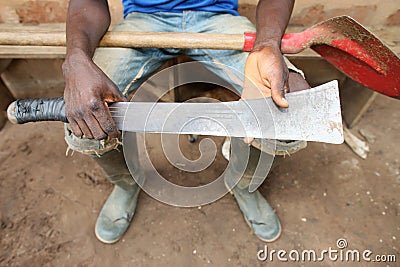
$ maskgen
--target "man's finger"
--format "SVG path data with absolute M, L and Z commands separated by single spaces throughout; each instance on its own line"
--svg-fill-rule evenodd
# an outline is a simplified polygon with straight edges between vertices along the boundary
M 90 130 L 85 121 L 81 119 L 77 119 L 76 121 L 79 126 L 81 130 L 84 135 L 85 138 L 93 138 L 93 136 Z
M 92 134 L 93 138 L 97 139 L 98 140 L 104 139 L 108 136 L 107 135 L 103 130 L 101 126 L 97 120 L 93 115 L 86 117 L 85 121 L 89 128 Z
M 286 99 L 284 94 L 285 90 L 285 82 L 283 78 L 283 77 L 277 80 L 271 82 L 271 95 L 275 103 L 279 106 L 285 108 L 287 108 L 289 105 Z
M 107 94 L 104 98 L 104 99 L 107 103 L 118 102 L 123 102 L 127 101 L 127 100 L 119 90 L 115 84 L 113 82 L 109 81 L 107 85 L 108 85 L 109 90 L 109 94 Z
M 101 127 L 103 132 L 109 136 L 115 138 L 113 137 L 117 137 L 121 134 L 120 133 L 116 126 L 114 121 L 111 116 L 110 110 L 104 104 L 104 108 L 98 110 L 93 113 L 96 119 Z
M 279 67 L 271 78 L 271 95 L 275 103 L 279 106 L 283 108 L 287 108 L 289 105 L 285 97 L 285 93 L 289 91 L 288 79 L 289 73 L 289 72 L 284 62 L 281 63 L 283 64 L 279 66 Z
M 75 136 L 80 137 L 82 137 L 83 134 L 79 126 L 74 119 L 72 119 L 68 118 L 69 124 L 68 126 L 69 128 Z
M 113 93 L 109 95 L 107 95 L 104 99 L 107 103 L 120 102 L 125 102 L 128 100 L 120 93 L 114 92 L 116 93 Z

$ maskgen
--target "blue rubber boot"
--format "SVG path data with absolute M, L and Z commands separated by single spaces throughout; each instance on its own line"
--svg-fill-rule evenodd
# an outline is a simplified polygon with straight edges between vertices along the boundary
M 272 242 L 279 238 L 281 231 L 281 225 L 274 211 L 266 200 L 258 190 L 251 193 L 249 191 L 250 182 L 253 176 L 267 175 L 273 158 L 270 158 L 270 162 L 261 162 L 260 166 L 265 169 L 260 172 L 259 168 L 256 174 L 256 168 L 260 158 L 260 153 L 264 153 L 253 147 L 249 147 L 239 138 L 232 138 L 232 147 L 236 146 L 235 153 L 231 153 L 230 159 L 232 166 L 226 173 L 225 178 L 225 182 L 228 188 L 232 188 L 232 192 L 243 215 L 246 222 L 258 238 L 266 242 Z M 232 181 L 237 179 L 240 175 L 240 179 L 236 186 L 233 186 Z M 249 154 L 240 152 L 251 149 Z M 263 157 L 268 159 L 268 155 L 263 155 Z M 265 177 L 256 177 L 256 179 L 265 178 Z
M 281 231 L 281 226 L 279 220 L 274 211 L 266 200 L 261 194 L 258 190 L 251 193 L 248 190 L 248 186 L 244 186 L 244 188 L 241 188 L 241 181 L 236 187 L 232 189 L 233 194 L 242 213 L 246 222 L 258 238 L 265 242 L 272 242 L 279 238 Z
M 112 150 L 99 157 L 93 157 L 96 162 L 97 162 L 111 182 L 115 185 L 112 192 L 106 201 L 98 217 L 95 228 L 96 237 L 103 243 L 110 244 L 117 242 L 124 234 L 127 230 L 135 213 L 138 198 L 140 189 L 131 175 L 126 165 L 122 151 Z M 138 171 L 133 175 L 143 175 Z M 138 164 L 138 169 L 140 169 Z

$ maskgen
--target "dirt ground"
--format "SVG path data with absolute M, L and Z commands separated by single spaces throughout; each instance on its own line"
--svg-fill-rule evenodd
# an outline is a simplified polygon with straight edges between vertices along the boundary
M 114 245 L 104 245 L 95 239 L 94 226 L 98 214 L 112 187 L 92 160 L 82 155 L 65 156 L 66 145 L 63 140 L 62 124 L 54 122 L 15 126 L 8 123 L 0 134 L 0 266 L 7 266 L 273 266 L 400 266 L 400 156 L 399 151 L 400 113 L 399 102 L 379 95 L 352 133 L 358 134 L 359 129 L 367 130 L 375 136 L 376 141 L 371 143 L 369 157 L 365 160 L 360 159 L 345 145 L 332 145 L 310 142 L 307 148 L 287 158 L 269 177 L 260 190 L 276 210 L 283 227 L 282 235 L 276 242 L 268 244 L 268 250 L 311 250 L 338 249 L 336 243 L 341 237 L 347 241 L 348 249 L 371 250 L 374 255 L 396 255 L 397 263 L 349 263 L 329 260 L 327 256 L 324 261 L 316 263 L 300 262 L 279 262 L 275 256 L 273 262 L 257 260 L 257 252 L 266 245 L 253 235 L 243 219 L 233 197 L 229 193 L 218 201 L 200 208 L 177 208 L 160 203 L 142 192 L 140 196 L 137 211 L 130 228 L 122 240 Z M 213 165 L 200 176 L 178 171 L 155 154 L 158 158 L 157 164 L 162 172 L 177 182 L 181 180 L 196 181 L 201 178 L 219 175 L 227 162 L 219 154 Z M 183 142 L 183 150 L 195 156 L 198 150 L 197 145 Z M 217 137 L 216 142 L 220 146 L 223 140 Z

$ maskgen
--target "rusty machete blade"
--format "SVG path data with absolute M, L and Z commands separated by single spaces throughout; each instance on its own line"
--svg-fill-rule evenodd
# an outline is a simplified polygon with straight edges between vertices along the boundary
M 192 134 L 222 136 L 263 138 L 285 140 L 299 140 L 323 142 L 335 144 L 343 143 L 342 121 L 338 85 L 337 81 L 332 81 L 325 84 L 306 90 L 287 94 L 286 97 L 289 103 L 289 108 L 283 109 L 276 106 L 271 98 L 267 98 L 245 101 L 222 102 L 212 103 L 181 103 L 121 102 L 113 104 L 110 108 L 112 116 L 120 130 L 134 132 L 182 134 Z

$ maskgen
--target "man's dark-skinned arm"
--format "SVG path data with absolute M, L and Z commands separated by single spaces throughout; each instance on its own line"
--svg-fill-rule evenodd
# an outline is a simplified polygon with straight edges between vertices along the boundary
M 245 70 L 246 79 L 244 89 L 242 95 L 242 99 L 248 99 L 272 96 L 275 103 L 282 107 L 288 107 L 288 103 L 284 97 L 284 93 L 289 91 L 289 86 L 288 82 L 289 72 L 280 49 L 281 44 L 281 40 L 288 24 L 294 5 L 294 0 L 260 0 L 257 7 L 256 23 L 257 35 L 255 43 L 252 51 L 249 55 L 246 63 Z M 253 86 L 248 85 L 249 79 L 258 89 Z
M 121 101 L 126 101 L 115 85 L 92 60 L 94 52 L 100 40 L 107 30 L 110 24 L 110 15 L 107 0 L 70 0 L 67 18 L 67 51 L 66 58 L 63 64 L 63 72 L 66 83 L 64 94 L 66 113 L 69 123 L 70 128 L 75 135 L 90 138 L 102 139 L 108 136 L 116 137 L 120 134 L 111 116 L 106 103 Z

